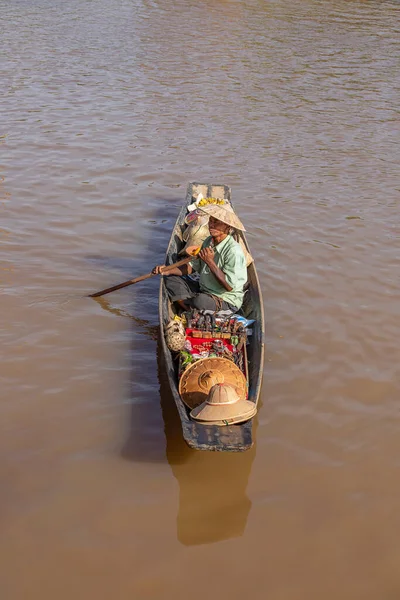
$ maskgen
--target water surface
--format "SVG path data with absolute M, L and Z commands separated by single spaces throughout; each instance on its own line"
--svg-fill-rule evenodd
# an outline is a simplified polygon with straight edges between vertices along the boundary
M 399 181 L 400 13 L 398 1 L 272 1 L 105 0 L 79 1 L 20 0 L 0 3 L 3 66 L 0 129 L 0 279 L 2 312 L 1 345 L 0 459 L 1 493 L 0 589 L 3 600 L 93 598 L 203 598 L 211 594 L 233 599 L 250 594 L 259 600 L 396 600 L 400 593 L 398 526 L 400 428 L 399 397 Z M 157 340 L 157 282 L 149 281 L 94 302 L 86 294 L 148 271 L 161 262 L 189 180 L 229 184 L 257 263 L 267 316 L 266 362 L 254 450 L 241 455 L 195 453 L 184 445 L 164 376 Z

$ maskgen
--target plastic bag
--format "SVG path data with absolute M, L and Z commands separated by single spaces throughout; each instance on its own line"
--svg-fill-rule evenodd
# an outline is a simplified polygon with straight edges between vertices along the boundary
M 247 319 L 243 316 L 241 315 L 233 314 L 231 318 L 232 318 L 238 321 L 246 328 L 253 324 L 255 321 L 256 320 Z
M 185 253 L 187 248 L 191 246 L 201 246 L 206 238 L 210 236 L 208 225 L 208 215 L 201 214 L 200 211 L 194 211 L 195 214 L 191 213 L 187 218 L 190 216 L 189 224 L 188 225 L 183 233 L 183 240 L 185 243 L 185 245 L 179 254 Z

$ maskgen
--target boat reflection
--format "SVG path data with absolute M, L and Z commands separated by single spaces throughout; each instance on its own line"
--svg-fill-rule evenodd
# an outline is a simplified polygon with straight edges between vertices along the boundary
M 159 341 L 157 349 L 157 358 L 161 405 L 166 435 L 166 456 L 179 485 L 179 503 L 177 519 L 177 538 L 184 545 L 207 544 L 242 536 L 244 532 L 251 507 L 251 502 L 246 493 L 248 481 L 255 454 L 255 447 L 244 453 L 204 452 L 190 449 L 183 440 L 179 416 L 172 396 L 164 367 L 161 343 Z

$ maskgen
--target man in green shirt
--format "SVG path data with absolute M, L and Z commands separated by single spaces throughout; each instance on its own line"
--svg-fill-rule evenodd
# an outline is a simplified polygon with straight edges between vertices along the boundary
M 247 273 L 246 260 L 240 244 L 235 241 L 231 235 L 233 229 L 239 229 L 244 231 L 244 227 L 229 204 L 224 205 L 210 205 L 201 209 L 209 216 L 209 230 L 211 235 L 204 242 L 198 256 L 187 265 L 174 269 L 167 274 L 166 286 L 172 302 L 177 302 L 185 311 L 191 307 L 201 310 L 227 310 L 238 311 L 242 306 L 244 291 L 244 286 L 247 281 Z M 188 277 L 194 270 L 198 272 L 200 276 L 199 281 L 195 281 Z M 164 266 L 155 266 L 152 272 L 162 274 Z

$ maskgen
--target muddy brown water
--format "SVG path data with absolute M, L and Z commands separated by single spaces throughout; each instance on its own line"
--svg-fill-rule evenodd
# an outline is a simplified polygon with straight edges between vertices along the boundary
M 0 137 L 1 434 L 0 439 L 0 597 L 5 600 L 102 599 L 239 598 L 250 595 L 259 600 L 396 600 L 400 597 L 399 496 L 400 439 L 399 312 L 400 7 L 397 1 L 210 1 L 108 0 L 80 1 L 20 0 L 0 3 L 2 62 Z M 157 338 L 157 283 L 151 280 L 96 301 L 84 295 L 145 272 L 161 261 L 189 180 L 228 183 L 255 257 L 264 294 L 267 329 L 265 371 L 254 449 L 242 455 L 196 453 L 185 447 L 163 373 Z

